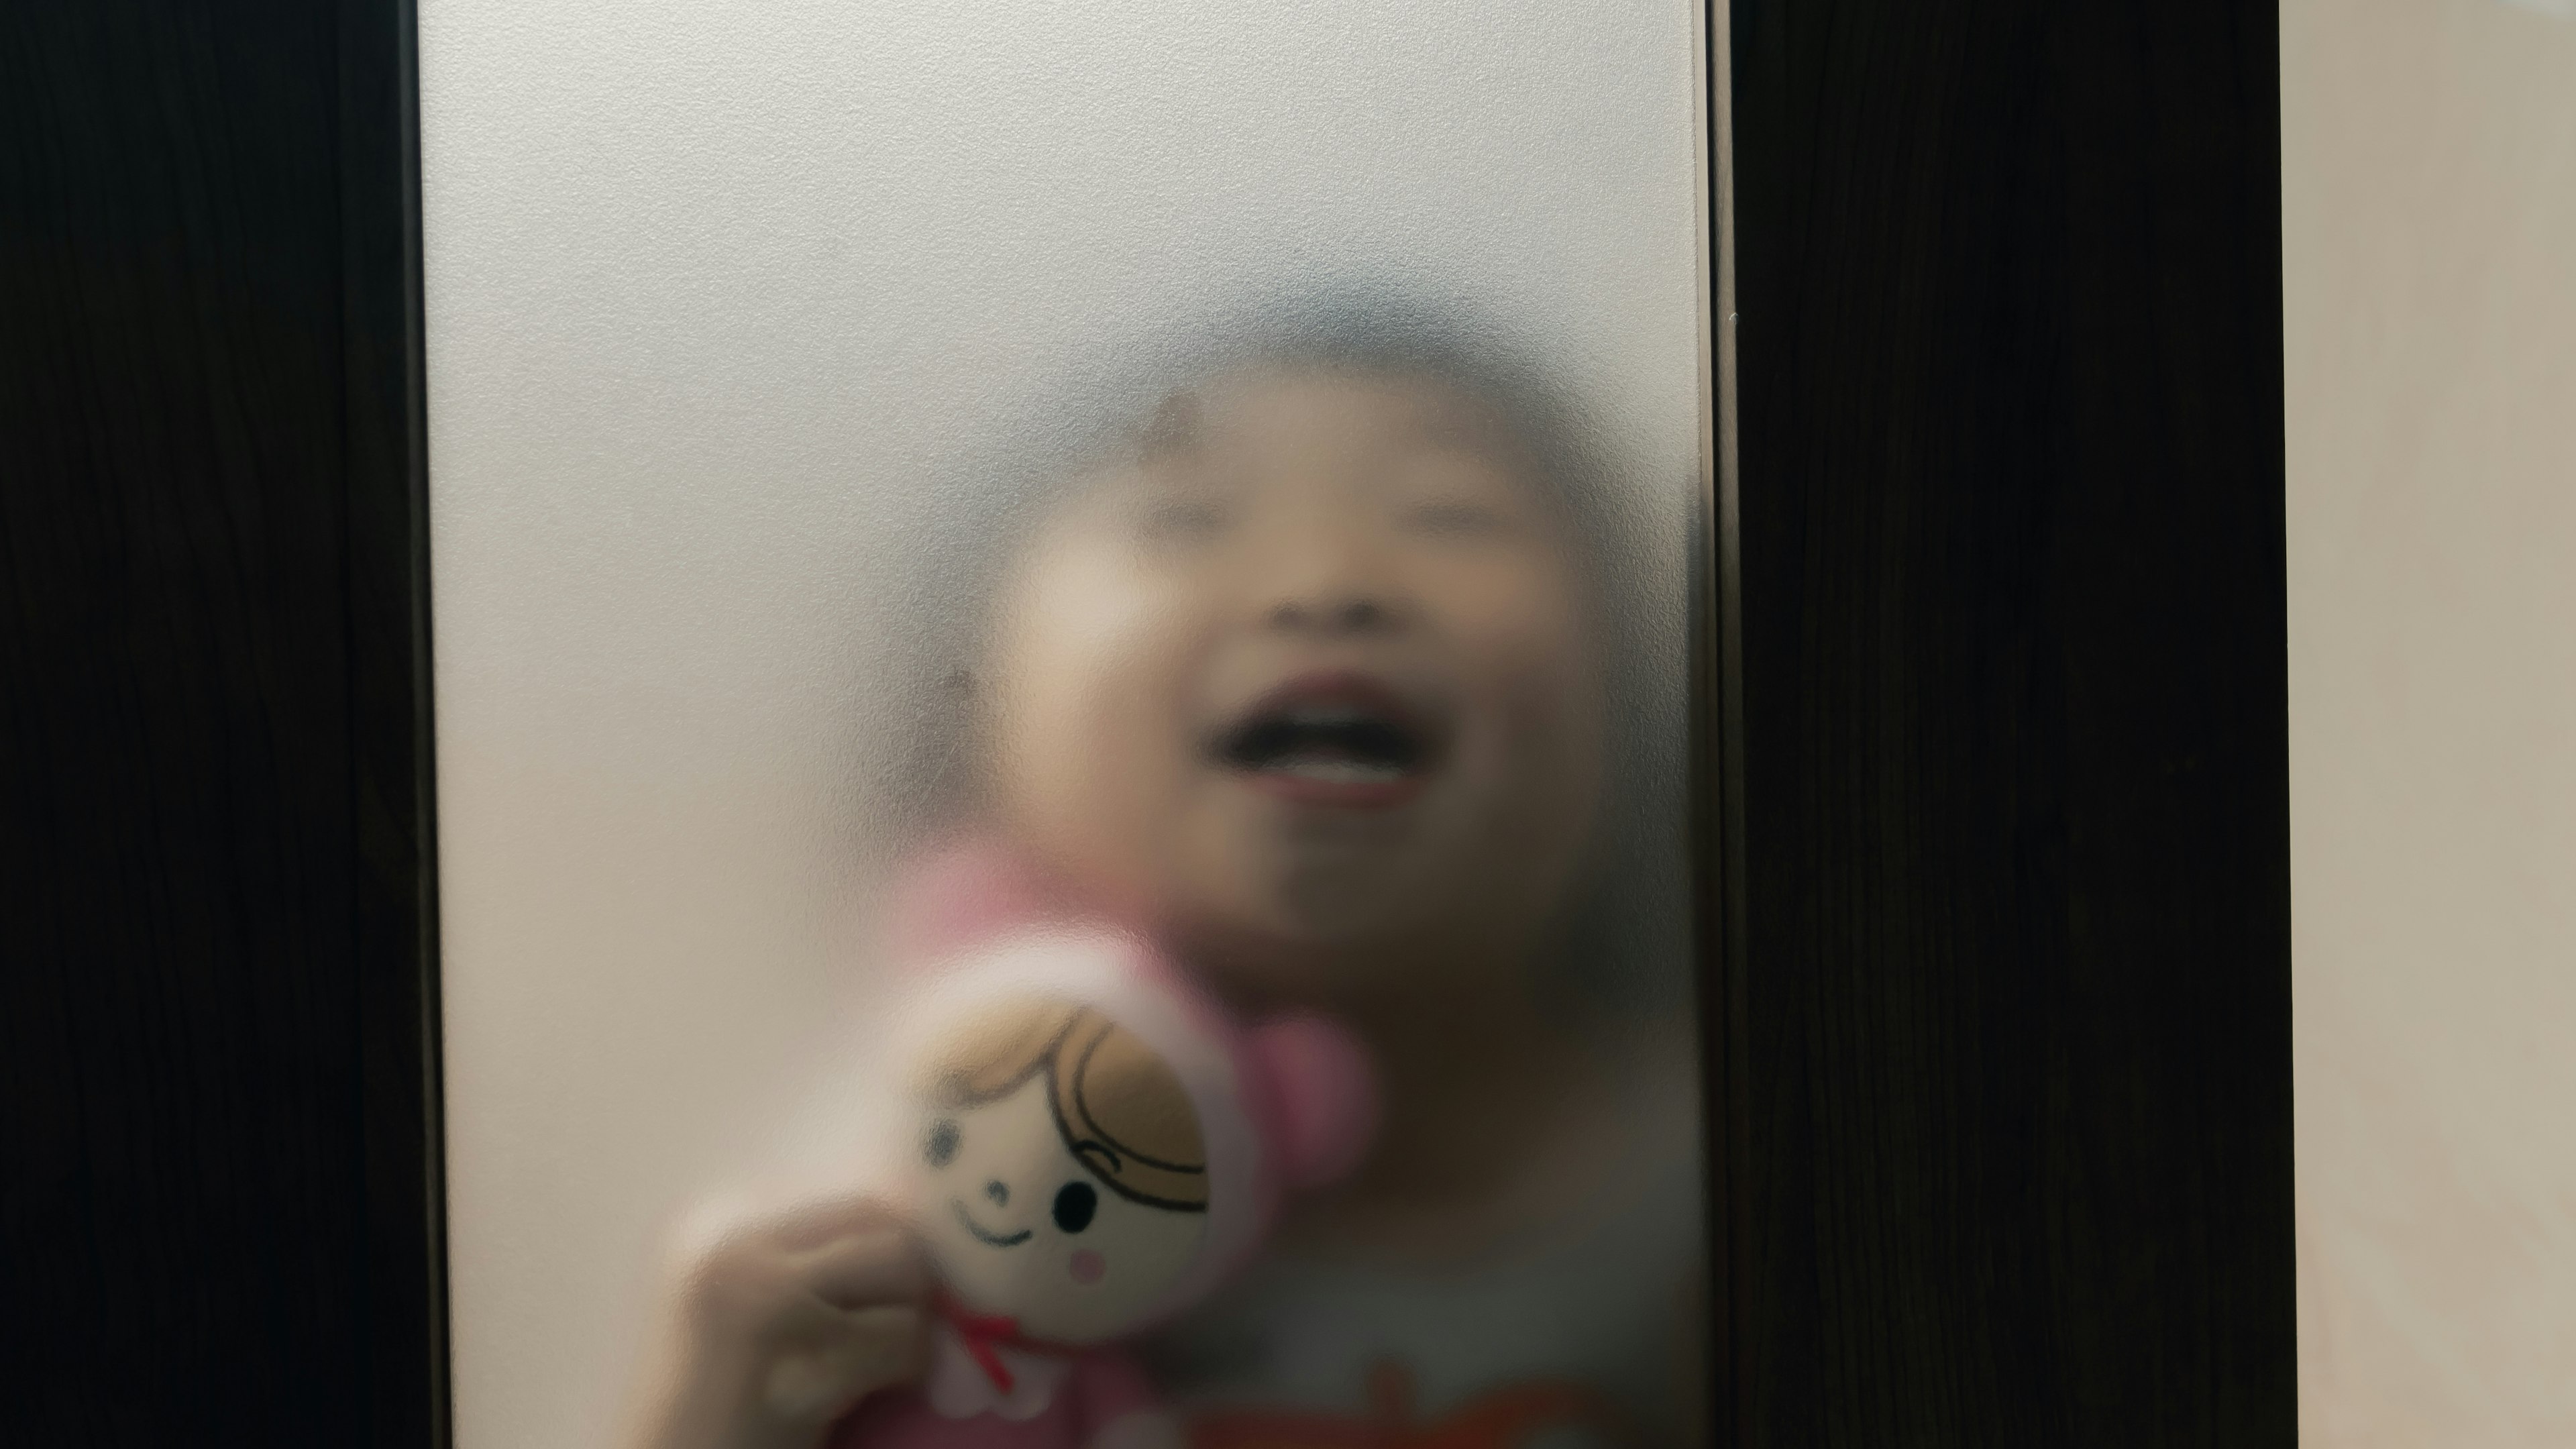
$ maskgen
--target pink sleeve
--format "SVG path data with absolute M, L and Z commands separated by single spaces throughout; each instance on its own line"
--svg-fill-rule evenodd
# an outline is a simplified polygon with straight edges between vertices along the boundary
M 1150 1379 L 1131 1356 L 1112 1348 L 1087 1353 L 1074 1365 L 1072 1386 L 1077 1394 L 1086 1437 L 1133 1413 L 1160 1408 L 1160 1399 Z

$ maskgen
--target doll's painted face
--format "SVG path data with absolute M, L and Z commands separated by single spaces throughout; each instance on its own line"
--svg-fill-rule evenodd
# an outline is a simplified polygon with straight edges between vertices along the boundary
M 1013 1316 L 1027 1335 L 1067 1343 L 1095 1343 L 1131 1329 L 1193 1262 L 1205 1234 L 1207 1181 L 1195 1114 L 1175 1075 L 1137 1039 L 1090 1010 L 1030 1001 L 1000 1008 L 937 1052 L 909 1197 L 918 1231 L 943 1281 L 971 1310 Z
M 1013 830 L 1059 868 L 1165 931 L 1201 963 L 1262 998 L 1335 1010 L 1359 1007 L 1372 991 L 1458 988 L 1441 971 L 1478 969 L 1556 910 L 1586 843 L 1601 789 L 1604 703 L 1592 618 L 1573 534 L 1531 480 L 1505 420 L 1435 380 L 1277 369 L 1223 378 L 1167 402 L 1136 458 L 1103 471 L 1039 533 L 1005 599 L 991 661 L 996 797 Z

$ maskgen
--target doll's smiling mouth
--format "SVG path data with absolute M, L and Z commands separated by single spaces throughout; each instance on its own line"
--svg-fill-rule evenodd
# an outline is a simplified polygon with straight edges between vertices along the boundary
M 1034 1230 L 1024 1229 L 1015 1234 L 1003 1235 L 987 1230 L 973 1219 L 961 1201 L 952 1198 L 952 1209 L 957 1219 L 978 1241 L 994 1247 L 1005 1248 L 1016 1246 L 1030 1239 Z
M 1439 761 L 1441 740 L 1435 724 L 1389 686 L 1362 673 L 1335 671 L 1303 675 L 1264 695 L 1211 741 L 1210 752 L 1215 761 L 1268 793 L 1302 804 L 1362 808 L 1392 806 L 1414 796 Z

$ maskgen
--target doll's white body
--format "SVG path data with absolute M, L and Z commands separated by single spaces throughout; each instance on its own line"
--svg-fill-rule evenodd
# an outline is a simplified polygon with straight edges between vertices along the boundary
M 1375 1092 L 1365 1059 L 1346 1032 L 1310 1017 L 1240 1027 L 1135 937 L 1099 927 L 993 909 L 988 927 L 942 943 L 944 964 L 923 983 L 899 1037 L 915 1055 L 907 1091 L 920 1125 L 900 1177 L 899 1201 L 942 1285 L 930 1372 L 919 1387 L 873 1395 L 834 1428 L 830 1449 L 1178 1449 L 1178 1428 L 1157 1406 L 1149 1380 L 1115 1344 L 1195 1304 L 1250 1258 L 1288 1189 L 1321 1185 L 1354 1165 L 1374 1123 Z

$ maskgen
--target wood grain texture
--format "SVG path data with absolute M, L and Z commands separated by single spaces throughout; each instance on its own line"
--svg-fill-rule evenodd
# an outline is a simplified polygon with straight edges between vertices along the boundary
M 408 165 L 407 12 L 389 3 L 279 2 L 214 7 L 28 4 L 0 15 L 0 418 L 0 882 L 0 1147 L 5 1341 L 13 1443 L 428 1444 L 437 1432 L 432 1122 L 425 1064 L 423 733 Z
M 1743 1057 L 1733 1258 L 1735 1422 L 1745 1445 L 2275 1445 L 2295 1442 L 2276 37 L 2271 7 L 2171 0 L 2065 6 L 2029 0 L 1749 0 L 1735 11 L 1745 914 L 1733 1038 Z

